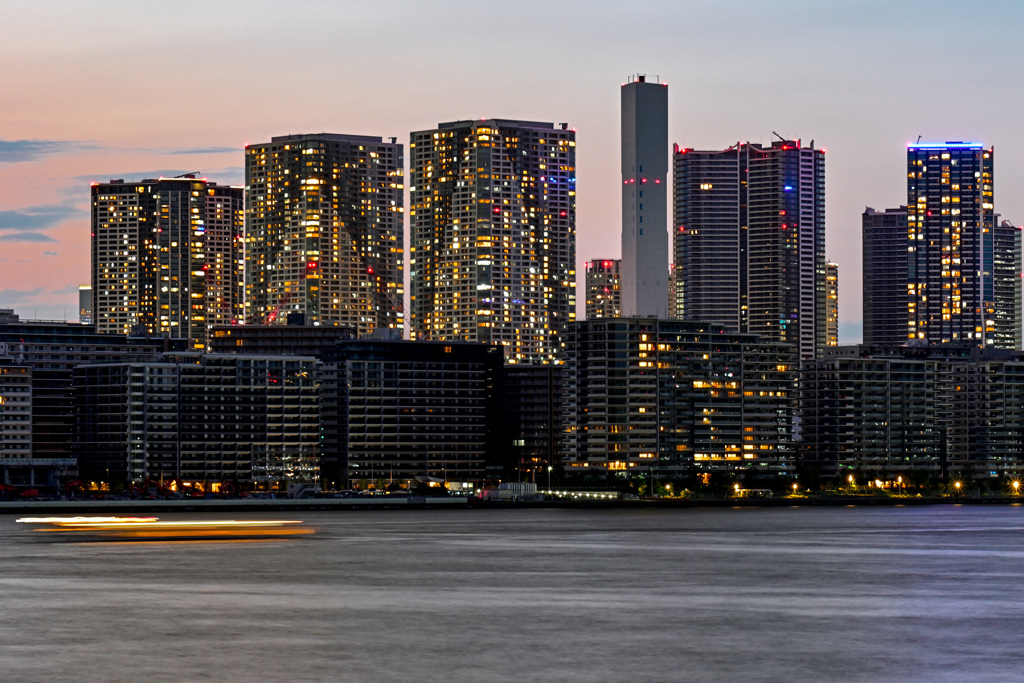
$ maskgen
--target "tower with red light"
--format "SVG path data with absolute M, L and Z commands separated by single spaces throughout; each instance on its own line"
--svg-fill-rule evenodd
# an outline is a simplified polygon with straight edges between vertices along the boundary
M 621 260 L 604 259 L 591 261 L 585 264 L 585 276 L 586 298 L 585 310 L 587 321 L 599 318 L 616 318 L 621 317 L 621 280 L 620 276 Z
M 621 270 L 622 312 L 623 317 L 667 317 L 668 238 L 667 234 L 668 114 L 667 84 L 643 75 L 632 76 L 621 88 L 622 262 Z

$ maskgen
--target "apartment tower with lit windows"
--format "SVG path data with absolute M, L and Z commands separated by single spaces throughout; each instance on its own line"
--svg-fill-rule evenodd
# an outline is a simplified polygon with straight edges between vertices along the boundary
M 472 341 L 503 345 L 506 363 L 556 363 L 561 329 L 575 318 L 576 296 L 575 245 L 576 168 L 574 131 L 565 124 L 491 119 L 442 123 L 435 128 L 410 134 L 410 293 L 411 335 L 416 340 Z
M 721 151 L 703 151 L 674 147 L 674 258 L 679 318 L 719 322 L 732 331 L 755 333 L 766 341 L 797 345 L 801 359 L 820 356 L 828 340 L 828 305 L 825 248 L 825 150 L 803 145 L 800 140 L 778 140 L 769 147 L 743 142 Z
M 333 134 L 299 134 L 273 137 L 271 142 L 246 147 L 246 321 L 251 324 L 285 324 L 289 319 L 311 325 L 351 327 L 361 337 L 375 333 L 400 337 L 404 326 L 403 241 L 403 146 L 394 140 L 388 143 L 377 137 Z
M 907 234 L 908 240 L 907 339 L 933 343 L 968 342 L 979 346 L 1012 349 L 1021 347 L 1021 292 L 1020 231 L 1010 223 L 998 223 L 994 209 L 993 170 L 994 150 L 979 143 L 954 141 L 939 143 L 915 143 L 907 146 Z
M 189 340 L 194 348 L 204 348 L 212 325 L 237 323 L 243 313 L 243 187 L 221 186 L 190 174 L 176 178 L 149 179 L 133 182 L 118 180 L 91 185 L 92 320 L 100 333 L 126 335 L 156 335 Z
M 826 346 L 839 346 L 839 268 L 837 263 L 829 262 L 826 266 Z
M 586 262 L 585 269 L 586 305 L 585 309 L 586 319 L 590 320 L 598 318 L 616 318 L 621 316 L 621 283 L 620 274 L 621 260 L 615 259 L 605 259 Z
M 650 81 L 643 75 L 632 76 L 621 88 L 621 164 L 622 186 L 621 280 L 623 316 L 650 316 L 664 319 L 668 317 L 668 255 L 667 211 L 669 154 L 668 135 L 668 84 Z

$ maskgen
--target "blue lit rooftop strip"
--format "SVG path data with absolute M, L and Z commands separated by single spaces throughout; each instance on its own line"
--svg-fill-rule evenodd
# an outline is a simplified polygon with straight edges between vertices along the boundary
M 933 142 L 927 143 L 908 143 L 908 149 L 959 149 L 963 148 L 976 149 L 984 149 L 983 143 L 974 142 L 952 141 L 942 143 Z

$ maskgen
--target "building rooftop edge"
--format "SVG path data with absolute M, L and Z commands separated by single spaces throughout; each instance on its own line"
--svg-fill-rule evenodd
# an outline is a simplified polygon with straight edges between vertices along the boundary
M 184 174 L 184 176 L 151 178 L 145 178 L 137 180 L 115 179 L 110 179 L 106 182 L 94 181 L 90 184 L 94 187 L 109 186 L 125 186 L 143 184 L 153 184 L 163 182 L 200 182 L 204 183 L 209 187 L 237 189 L 244 189 L 244 185 L 221 185 L 205 177 L 199 177 L 198 174 Z
M 246 147 L 261 147 L 266 145 L 279 143 L 314 139 L 332 141 L 363 142 L 367 142 L 381 144 L 402 144 L 395 142 L 386 142 L 384 136 L 372 136 L 348 134 L 324 133 L 298 133 L 278 136 L 273 136 L 270 142 L 258 143 L 249 143 Z M 391 139 L 392 135 L 387 138 Z
M 813 139 L 808 146 L 802 146 L 802 139 L 773 140 L 769 146 L 748 141 L 739 141 L 724 149 L 709 149 L 701 150 L 685 147 L 677 143 L 673 143 L 673 154 L 720 154 L 736 151 L 744 146 L 754 148 L 760 151 L 766 151 L 776 149 L 794 149 L 815 151 L 825 153 L 826 149 L 822 147 L 815 147 Z
M 489 118 L 459 120 L 439 123 L 435 129 L 425 129 L 417 132 L 427 132 L 431 130 L 438 130 L 465 127 L 480 123 L 491 123 L 500 126 L 504 125 L 528 128 L 534 128 L 547 130 L 551 130 L 555 129 L 555 124 L 551 122 L 534 121 L 488 117 Z

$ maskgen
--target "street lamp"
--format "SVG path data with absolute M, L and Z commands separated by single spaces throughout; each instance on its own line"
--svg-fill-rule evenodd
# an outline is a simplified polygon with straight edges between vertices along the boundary
M 900 494 L 902 495 L 903 491 L 902 478 L 902 476 L 898 476 L 898 479 L 897 479 L 899 487 Z
M 1013 485 L 1015 495 L 1019 495 L 1020 481 L 1018 480 L 1013 480 L 1012 483 L 1012 487 Z
M 549 465 L 547 468 L 548 478 L 548 491 L 550 494 L 551 488 L 551 474 L 553 467 Z
M 956 493 L 959 494 L 961 490 L 961 481 L 957 481 L 953 483 L 956 490 Z

